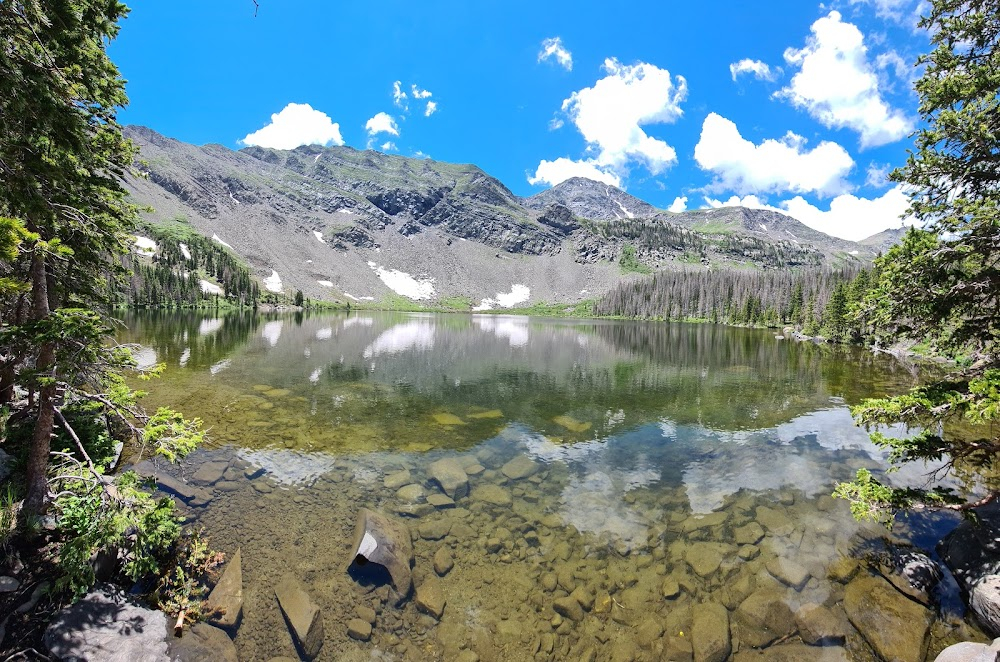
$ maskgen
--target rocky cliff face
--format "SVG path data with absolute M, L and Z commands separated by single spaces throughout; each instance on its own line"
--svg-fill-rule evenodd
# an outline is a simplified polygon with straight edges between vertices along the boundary
M 143 127 L 128 127 L 127 134 L 140 145 L 142 177 L 127 182 L 136 201 L 155 209 L 146 219 L 152 226 L 183 227 L 225 243 L 246 260 L 261 280 L 278 273 L 282 291 L 302 289 L 307 296 L 348 300 L 420 292 L 428 298 L 463 296 L 475 303 L 523 286 L 530 290 L 530 301 L 570 301 L 597 296 L 624 277 L 617 263 L 625 246 L 630 244 L 639 260 L 654 269 L 734 263 L 775 267 L 869 258 L 876 250 L 824 236 L 781 214 L 736 208 L 677 214 L 661 211 L 617 188 L 578 177 L 524 200 L 476 166 L 437 162 L 340 147 L 305 146 L 285 151 L 251 147 L 236 151 L 218 145 L 194 146 L 171 139 Z

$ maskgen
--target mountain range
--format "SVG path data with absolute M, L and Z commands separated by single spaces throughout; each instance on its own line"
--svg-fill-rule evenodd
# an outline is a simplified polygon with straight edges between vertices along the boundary
M 145 127 L 126 127 L 126 135 L 140 146 L 139 175 L 125 182 L 135 201 L 146 208 L 144 222 L 151 237 L 197 232 L 229 248 L 245 262 L 266 289 L 335 301 L 379 301 L 399 295 L 415 301 L 465 300 L 474 307 L 491 308 L 539 302 L 573 302 L 598 296 L 624 279 L 652 270 L 690 268 L 785 268 L 865 264 L 898 238 L 893 230 L 857 243 L 831 237 L 775 211 L 733 207 L 676 213 L 661 210 L 611 185 L 577 177 L 524 199 L 475 165 L 453 164 L 343 147 L 302 146 L 289 151 L 250 147 L 235 151 L 220 145 L 195 146 L 163 136 Z

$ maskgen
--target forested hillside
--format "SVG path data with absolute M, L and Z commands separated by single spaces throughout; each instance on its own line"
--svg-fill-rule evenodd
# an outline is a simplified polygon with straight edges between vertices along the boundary
M 661 320 L 703 320 L 718 323 L 765 326 L 796 325 L 810 335 L 820 333 L 834 340 L 858 339 L 866 334 L 861 303 L 868 290 L 869 272 L 863 269 L 850 268 L 841 270 L 816 269 L 795 271 L 705 270 L 665 271 L 620 285 L 609 292 L 594 306 L 596 315 Z
M 259 287 L 246 264 L 228 249 L 194 232 L 184 233 L 183 240 L 175 233 L 147 226 L 144 233 L 154 239 L 156 245 L 150 256 L 141 252 L 133 253 L 128 259 L 132 274 L 126 288 L 119 292 L 119 301 L 134 307 L 153 308 L 167 308 L 225 304 L 243 307 L 255 307 L 260 299 Z

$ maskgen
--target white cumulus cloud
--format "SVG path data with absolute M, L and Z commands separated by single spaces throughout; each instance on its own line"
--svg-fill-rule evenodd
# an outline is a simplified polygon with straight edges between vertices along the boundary
M 533 185 L 546 184 L 555 185 L 573 177 L 582 177 L 605 183 L 616 187 L 621 185 L 621 180 L 616 174 L 600 167 L 591 160 L 575 160 L 564 157 L 560 157 L 553 161 L 543 160 L 539 163 L 534 175 L 528 177 L 529 183 Z
M 424 116 L 428 117 L 437 111 L 438 107 L 437 102 L 433 101 L 428 101 L 425 109 Z
M 246 136 L 238 142 L 243 144 L 278 149 L 292 149 L 301 145 L 314 144 L 327 146 L 344 144 L 338 123 L 334 123 L 329 116 L 322 112 L 314 109 L 308 104 L 289 103 L 278 113 L 271 115 L 271 122 L 262 128 Z
M 790 216 L 812 228 L 832 236 L 855 241 L 863 239 L 890 228 L 897 228 L 904 224 L 914 224 L 913 218 L 903 218 L 909 206 L 909 198 L 900 186 L 895 186 L 878 198 L 863 198 L 850 194 L 842 194 L 832 199 L 829 208 L 824 210 L 810 203 L 801 196 L 779 202 L 777 206 L 769 205 L 755 195 L 733 196 L 725 201 L 705 197 L 705 202 L 711 208 L 738 206 L 776 211 Z
M 543 40 L 538 56 L 538 63 L 553 58 L 561 66 L 568 71 L 572 70 L 572 54 L 563 46 L 561 38 L 559 36 Z
M 411 92 L 414 99 L 425 99 L 431 97 L 433 94 L 430 90 L 420 89 L 417 85 L 413 84 L 411 87 Z
M 863 239 L 886 229 L 900 227 L 902 218 L 909 206 L 910 199 L 900 186 L 895 186 L 879 197 L 874 199 L 862 198 L 850 194 L 840 195 L 833 199 L 828 210 L 821 210 L 799 196 L 781 203 L 786 213 L 813 228 L 834 236 L 856 241 Z M 914 224 L 914 219 L 905 219 L 906 224 Z
M 735 63 L 731 63 L 729 67 L 733 82 L 736 81 L 739 76 L 743 74 L 751 74 L 758 79 L 770 81 L 774 81 L 782 70 L 779 68 L 772 69 L 767 63 L 757 60 L 746 58 Z
M 399 131 L 398 126 L 393 117 L 384 112 L 380 112 L 369 119 L 366 123 L 365 128 L 370 137 L 380 133 L 386 133 L 395 136 L 399 136 Z
M 775 94 L 805 111 L 829 128 L 849 128 L 859 133 L 862 147 L 874 147 L 897 141 L 909 134 L 914 126 L 913 120 L 898 109 L 892 108 L 882 95 L 878 77 L 870 61 L 862 32 L 853 24 L 842 21 L 839 11 L 832 12 L 814 22 L 805 46 L 800 49 L 788 48 L 783 56 L 788 65 L 798 69 L 788 85 Z
M 621 180 L 633 163 L 641 163 L 655 176 L 677 161 L 675 149 L 662 140 L 649 136 L 642 126 L 674 122 L 684 114 L 680 106 L 687 94 L 686 80 L 652 64 L 624 65 L 611 57 L 604 62 L 603 69 L 606 75 L 590 87 L 574 92 L 562 103 L 562 111 L 584 137 L 590 157 L 576 162 L 565 158 L 540 163 L 532 182 L 559 183 L 539 174 L 543 170 L 551 175 L 561 172 L 585 170 L 603 176 L 599 181 Z
M 405 91 L 402 90 L 401 81 L 398 80 L 393 82 L 393 90 L 392 95 L 394 104 L 398 107 L 405 109 L 408 109 L 408 105 L 407 101 L 408 97 Z
M 668 208 L 668 211 L 678 213 L 685 211 L 687 208 L 688 197 L 684 196 L 677 196 Z
M 695 148 L 695 159 L 701 168 L 713 172 L 717 180 L 713 188 L 736 191 L 741 194 L 772 192 L 817 193 L 821 195 L 834 195 L 845 192 L 851 187 L 845 179 L 855 163 L 846 150 L 836 143 L 824 141 L 811 149 L 806 149 L 806 139 L 790 132 L 780 139 L 768 139 L 757 145 L 743 137 L 733 122 L 715 113 L 710 113 L 704 121 L 700 139 Z

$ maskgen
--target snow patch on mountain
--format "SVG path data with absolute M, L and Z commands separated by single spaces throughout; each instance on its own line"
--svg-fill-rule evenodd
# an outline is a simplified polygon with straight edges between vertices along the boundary
M 200 286 L 203 293 L 210 294 L 216 294 L 221 295 L 225 293 L 222 287 L 218 285 L 202 279 L 200 281 Z
M 498 293 L 492 298 L 486 298 L 482 299 L 479 305 L 473 308 L 474 311 L 478 311 L 491 310 L 498 307 L 503 308 L 510 308 L 517 304 L 527 302 L 530 298 L 530 288 L 523 284 L 512 284 L 511 291 L 507 293 Z
M 229 244 L 221 239 L 218 235 L 213 233 L 212 240 L 230 249 L 234 248 Z
M 416 278 L 402 271 L 387 269 L 369 260 L 368 265 L 382 282 L 393 291 L 412 300 L 424 300 L 433 298 L 435 294 L 434 278 Z
M 156 242 L 150 238 L 141 236 L 135 236 L 135 244 L 137 252 L 141 255 L 148 257 L 154 256 L 157 246 Z
M 272 275 L 262 280 L 266 289 L 271 292 L 278 293 L 282 293 L 282 282 L 280 276 L 276 270 L 272 270 Z

